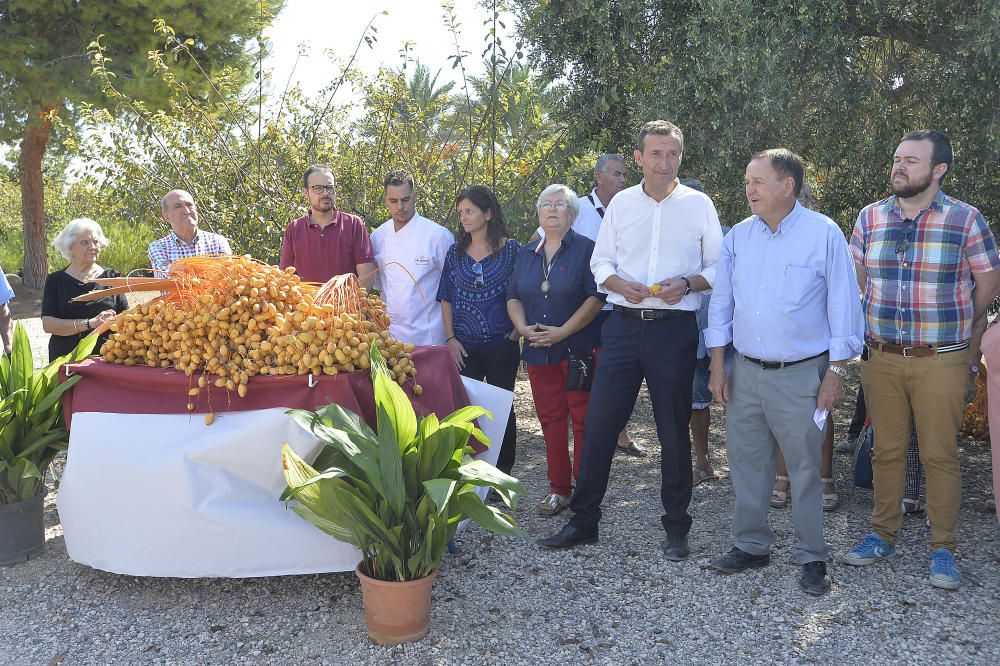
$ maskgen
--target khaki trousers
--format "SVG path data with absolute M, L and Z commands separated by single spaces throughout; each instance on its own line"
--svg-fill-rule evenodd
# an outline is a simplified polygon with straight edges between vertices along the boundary
M 873 531 L 890 544 L 895 545 L 902 518 L 900 506 L 904 493 L 907 448 L 911 433 L 911 412 L 915 419 L 920 458 L 926 474 L 926 507 L 931 526 L 930 550 L 942 548 L 954 551 L 961 494 L 961 482 L 957 448 L 957 437 L 963 419 L 964 399 L 968 377 L 968 349 L 919 358 L 909 358 L 869 348 L 869 359 L 862 362 L 861 379 L 874 431 L 875 455 L 873 460 L 874 486 Z

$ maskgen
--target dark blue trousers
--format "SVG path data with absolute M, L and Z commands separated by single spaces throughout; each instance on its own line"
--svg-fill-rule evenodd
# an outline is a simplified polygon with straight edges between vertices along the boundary
M 692 522 L 688 510 L 692 489 L 691 445 L 688 428 L 692 405 L 692 385 L 699 337 L 694 312 L 674 311 L 668 318 L 646 321 L 613 312 L 602 328 L 602 341 L 585 424 L 585 441 L 579 478 L 570 507 L 575 513 L 569 523 L 581 529 L 595 529 L 602 515 L 600 505 L 606 492 L 619 432 L 623 429 L 634 406 L 643 378 L 649 391 L 661 450 L 661 498 L 664 510 L 662 523 L 666 532 L 673 535 L 687 535 Z

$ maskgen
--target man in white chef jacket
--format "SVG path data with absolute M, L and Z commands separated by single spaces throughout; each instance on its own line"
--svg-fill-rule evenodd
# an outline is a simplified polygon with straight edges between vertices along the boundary
M 398 170 L 387 175 L 384 180 L 384 201 L 392 217 L 370 234 L 377 267 L 376 283 L 387 306 L 387 311 L 391 321 L 390 332 L 396 339 L 416 345 L 444 345 L 446 337 L 439 304 L 435 300 L 447 251 L 455 241 L 453 233 L 442 226 L 416 213 L 415 204 L 414 180 L 406 170 Z

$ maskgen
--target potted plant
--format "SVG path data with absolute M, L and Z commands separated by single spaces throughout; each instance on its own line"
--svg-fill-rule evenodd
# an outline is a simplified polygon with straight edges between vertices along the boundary
M 441 419 L 432 413 L 418 420 L 406 394 L 392 379 L 376 347 L 371 348 L 371 371 L 376 407 L 376 431 L 369 427 L 360 416 L 333 403 L 314 411 L 292 410 L 288 413 L 325 445 L 311 467 L 287 446 L 283 446 L 283 467 L 288 489 L 283 497 L 295 512 L 321 530 L 360 549 L 363 557 L 356 570 L 361 583 L 369 636 L 374 642 L 388 644 L 416 641 L 426 635 L 429 622 L 431 586 L 445 550 L 461 521 L 468 518 L 488 530 L 504 535 L 523 536 L 511 516 L 483 502 L 475 490 L 482 487 L 493 488 L 512 510 L 524 488 L 518 481 L 485 462 L 471 459 L 470 436 L 488 445 L 487 437 L 473 424 L 476 418 L 489 415 L 483 407 L 467 406 Z
M 59 383 L 58 370 L 64 363 L 79 361 L 90 354 L 97 340 L 96 334 L 84 338 L 71 354 L 56 359 L 40 370 L 34 370 L 32 353 L 28 336 L 19 322 L 15 329 L 9 356 L 0 356 L 0 535 L 0 566 L 27 560 L 44 546 L 43 505 L 45 493 L 44 479 L 49 466 L 58 452 L 67 450 L 69 434 L 63 421 L 61 395 L 81 378 L 76 376 Z

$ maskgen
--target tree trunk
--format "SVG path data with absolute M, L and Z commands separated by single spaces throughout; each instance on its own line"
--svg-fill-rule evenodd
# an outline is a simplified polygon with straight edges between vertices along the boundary
M 47 115 L 55 106 L 40 108 L 38 116 L 29 120 L 21 143 L 18 167 L 19 173 L 24 241 L 23 279 L 25 286 L 35 289 L 41 289 L 48 274 L 44 203 L 44 186 L 42 176 L 42 162 L 51 132 L 51 123 Z

